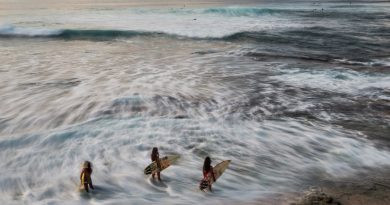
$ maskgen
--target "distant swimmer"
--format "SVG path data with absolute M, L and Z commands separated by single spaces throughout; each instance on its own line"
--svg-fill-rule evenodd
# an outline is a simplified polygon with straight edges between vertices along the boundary
M 81 186 L 80 184 L 81 190 L 83 187 L 85 191 L 88 192 L 89 192 L 89 186 L 92 189 L 94 189 L 91 178 L 92 172 L 92 167 L 90 162 L 89 161 L 85 161 L 83 164 L 83 167 L 80 176 Z
M 161 181 L 160 173 L 161 171 L 161 162 L 159 156 L 158 148 L 157 147 L 153 147 L 151 155 L 151 160 L 152 162 L 156 162 L 157 166 L 157 171 L 153 173 L 152 174 L 152 178 L 154 179 L 156 174 L 157 174 L 158 180 Z

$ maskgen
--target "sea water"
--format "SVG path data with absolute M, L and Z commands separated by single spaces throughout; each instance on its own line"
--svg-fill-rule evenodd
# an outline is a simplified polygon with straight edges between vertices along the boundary
M 390 3 L 385 3 L 266 3 L 253 2 L 244 5 L 239 2 L 189 5 L 181 4 L 152 6 L 115 1 L 108 4 L 78 3 L 57 5 L 52 2 L 32 5 L 3 0 L 0 14 L 0 204 L 222 204 L 251 203 L 271 196 L 305 189 L 323 179 L 349 176 L 367 169 L 379 169 L 390 164 L 389 138 L 390 128 Z M 203 159 L 210 155 L 213 165 L 223 160 L 232 159 L 230 166 L 213 187 L 214 193 L 203 193 L 197 188 L 202 175 Z M 162 173 L 163 182 L 157 183 L 143 175 L 143 170 L 150 162 L 151 149 L 155 146 L 159 148 L 161 156 L 176 154 L 181 156 L 180 160 Z M 77 190 L 81 165 L 85 159 L 93 163 L 93 182 L 97 188 L 90 194 L 80 194 Z

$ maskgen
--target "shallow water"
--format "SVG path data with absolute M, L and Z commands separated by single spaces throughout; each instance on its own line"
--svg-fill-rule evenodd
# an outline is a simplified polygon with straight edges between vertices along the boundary
M 390 27 L 389 4 L 365 4 L 357 5 L 331 4 L 315 5 L 307 4 L 281 5 L 267 4 L 254 7 L 234 6 L 221 6 L 189 8 L 130 8 L 126 7 L 53 9 L 31 10 L 21 13 L 14 11 L 2 15 L 0 30 L 0 156 L 0 203 L 5 204 L 128 204 L 192 204 L 206 201 L 210 203 L 236 203 L 250 202 L 276 194 L 303 189 L 325 177 L 345 177 L 364 170 L 389 165 L 390 55 Z M 214 193 L 203 193 L 197 189 L 204 157 L 210 155 L 214 164 L 226 159 L 232 159 L 230 167 L 214 186 Z M 182 156 L 177 164 L 162 172 L 163 183 L 153 182 L 143 175 L 143 170 L 149 163 L 150 150 L 158 145 L 161 155 L 176 154 Z M 84 160 L 92 160 L 94 166 L 93 181 L 97 188 L 92 194 L 81 194 L 76 191 L 80 166 Z

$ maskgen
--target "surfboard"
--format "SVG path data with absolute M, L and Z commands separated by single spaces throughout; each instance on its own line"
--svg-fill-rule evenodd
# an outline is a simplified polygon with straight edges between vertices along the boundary
M 160 158 L 161 171 L 165 169 L 175 162 L 177 160 L 181 157 L 177 155 L 173 155 L 171 156 L 166 156 L 162 158 Z M 158 171 L 157 168 L 157 163 L 155 162 L 153 162 L 145 168 L 144 173 L 146 175 L 148 175 L 156 173 Z
M 228 167 L 231 161 L 232 160 L 226 160 L 221 162 L 215 166 L 213 168 L 214 175 L 216 180 L 219 178 Z M 202 190 L 208 187 L 209 185 L 214 183 L 212 176 L 208 176 L 207 178 L 201 180 L 199 187 Z

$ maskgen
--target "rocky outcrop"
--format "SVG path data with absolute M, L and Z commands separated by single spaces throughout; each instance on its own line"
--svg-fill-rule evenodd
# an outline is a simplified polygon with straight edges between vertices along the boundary
M 323 192 L 321 189 L 317 188 L 313 188 L 306 192 L 305 191 L 305 195 L 299 199 L 300 200 L 296 203 L 292 203 L 291 205 L 341 205 L 341 203 L 336 201 L 330 196 Z

